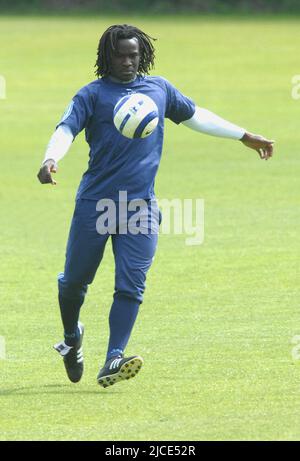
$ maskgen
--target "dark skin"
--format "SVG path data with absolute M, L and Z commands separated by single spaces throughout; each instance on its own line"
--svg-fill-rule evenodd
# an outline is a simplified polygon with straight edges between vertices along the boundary
M 124 83 L 135 79 L 138 71 L 140 60 L 140 55 L 139 42 L 135 37 L 130 39 L 120 39 L 117 44 L 117 48 L 115 52 L 111 58 L 111 66 L 110 75 L 112 78 Z
M 111 59 L 111 66 L 110 77 L 115 81 L 122 83 L 130 82 L 136 78 L 140 60 L 140 54 L 139 43 L 136 38 L 132 38 L 128 39 L 119 39 L 116 50 Z M 240 141 L 247 147 L 254 149 L 262 160 L 268 160 L 273 154 L 273 149 L 274 141 L 266 139 L 262 136 L 246 132 Z M 37 177 L 42 184 L 49 184 L 56 185 L 56 181 L 52 177 L 52 173 L 57 173 L 57 164 L 53 159 L 49 159 L 44 162 L 39 171 Z

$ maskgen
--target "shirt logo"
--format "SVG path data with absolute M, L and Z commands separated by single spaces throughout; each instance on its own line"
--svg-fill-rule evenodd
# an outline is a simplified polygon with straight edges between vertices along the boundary
M 70 115 L 73 109 L 74 103 L 73 99 L 66 109 L 64 113 L 60 122 L 61 123 L 67 119 Z

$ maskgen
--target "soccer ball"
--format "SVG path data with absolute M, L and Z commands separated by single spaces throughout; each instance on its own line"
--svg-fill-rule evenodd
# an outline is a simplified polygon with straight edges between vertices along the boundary
M 127 95 L 121 98 L 114 107 L 113 120 L 115 126 L 120 133 L 126 137 L 131 139 L 136 138 L 144 138 L 152 134 L 157 126 L 159 119 L 158 108 L 154 101 L 147 95 L 140 93 L 132 93 L 134 94 Z

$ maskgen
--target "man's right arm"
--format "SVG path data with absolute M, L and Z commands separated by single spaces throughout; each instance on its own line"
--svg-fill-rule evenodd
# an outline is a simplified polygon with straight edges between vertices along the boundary
M 70 128 L 67 125 L 63 124 L 58 126 L 58 127 L 52 136 L 47 147 L 45 154 L 44 160 L 39 171 L 37 176 L 40 182 L 43 184 L 51 183 L 52 185 L 56 185 L 56 181 L 52 177 L 51 173 L 56 173 L 57 169 L 57 162 L 63 158 L 69 149 L 74 139 L 73 135 Z

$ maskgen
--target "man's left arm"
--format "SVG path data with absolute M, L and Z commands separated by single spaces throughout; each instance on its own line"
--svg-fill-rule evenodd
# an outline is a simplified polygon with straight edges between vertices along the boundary
M 189 119 L 182 122 L 185 126 L 197 131 L 214 136 L 239 140 L 246 146 L 257 151 L 261 159 L 268 160 L 273 154 L 273 150 L 274 140 L 269 140 L 259 135 L 253 134 L 240 127 L 225 120 L 213 113 L 203 108 L 196 107 L 194 115 Z

